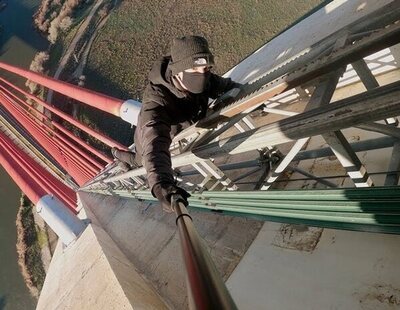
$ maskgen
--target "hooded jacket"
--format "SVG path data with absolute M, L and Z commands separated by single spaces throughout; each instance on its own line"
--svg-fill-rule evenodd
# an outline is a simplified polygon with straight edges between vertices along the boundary
M 152 69 L 149 74 L 149 83 L 144 92 L 142 107 L 139 116 L 134 138 L 137 154 L 137 160 L 141 161 L 147 172 L 147 178 L 151 191 L 156 183 L 174 184 L 171 157 L 169 150 L 172 139 L 177 133 L 205 116 L 207 111 L 209 98 L 216 98 L 225 92 L 235 87 L 237 84 L 228 78 L 223 78 L 212 73 L 205 91 L 200 94 L 194 94 L 184 91 L 182 91 L 175 87 L 172 81 L 172 72 L 168 65 L 171 59 L 168 55 L 155 62 Z

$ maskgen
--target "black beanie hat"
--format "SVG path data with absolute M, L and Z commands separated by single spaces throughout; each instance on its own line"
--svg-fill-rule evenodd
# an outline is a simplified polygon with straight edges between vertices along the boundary
M 214 59 L 212 54 L 209 49 L 207 40 L 205 38 L 198 36 L 187 36 L 180 38 L 175 38 L 172 43 L 171 48 L 171 62 L 169 66 L 172 71 L 172 75 L 175 75 L 187 69 L 193 68 L 199 66 L 210 66 L 214 65 Z

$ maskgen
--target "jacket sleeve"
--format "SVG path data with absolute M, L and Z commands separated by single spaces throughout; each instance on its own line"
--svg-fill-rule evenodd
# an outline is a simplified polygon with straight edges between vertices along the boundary
M 222 95 L 224 93 L 236 87 L 240 87 L 242 85 L 239 83 L 237 83 L 233 81 L 229 78 L 224 78 L 212 73 L 210 77 L 209 89 L 209 93 L 208 94 L 209 98 L 215 99 Z
M 173 172 L 172 170 L 171 157 L 169 149 L 172 141 L 170 136 L 171 126 L 164 122 L 163 121 L 155 120 L 144 125 L 142 129 L 142 160 L 147 173 L 147 177 L 150 189 L 152 190 L 155 184 L 159 183 L 168 184 L 174 184 Z

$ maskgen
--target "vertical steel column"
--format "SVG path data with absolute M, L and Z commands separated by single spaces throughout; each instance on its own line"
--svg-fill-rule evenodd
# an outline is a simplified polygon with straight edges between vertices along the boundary
M 189 300 L 189 305 L 190 309 L 237 309 L 235 304 L 227 289 L 212 260 L 210 255 L 203 245 L 203 243 L 193 224 L 192 219 L 188 213 L 180 195 L 172 195 L 171 203 L 177 217 L 176 222 L 179 232 L 180 239 L 183 258 L 186 270 L 186 278 Z

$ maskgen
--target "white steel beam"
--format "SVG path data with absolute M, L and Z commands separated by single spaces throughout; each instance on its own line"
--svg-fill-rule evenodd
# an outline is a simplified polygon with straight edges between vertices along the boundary
M 356 187 L 366 187 L 373 186 L 373 183 L 364 167 L 344 136 L 340 131 L 336 131 L 332 132 L 321 135 L 328 144 L 341 164 L 345 169 L 347 173 L 353 181 Z

